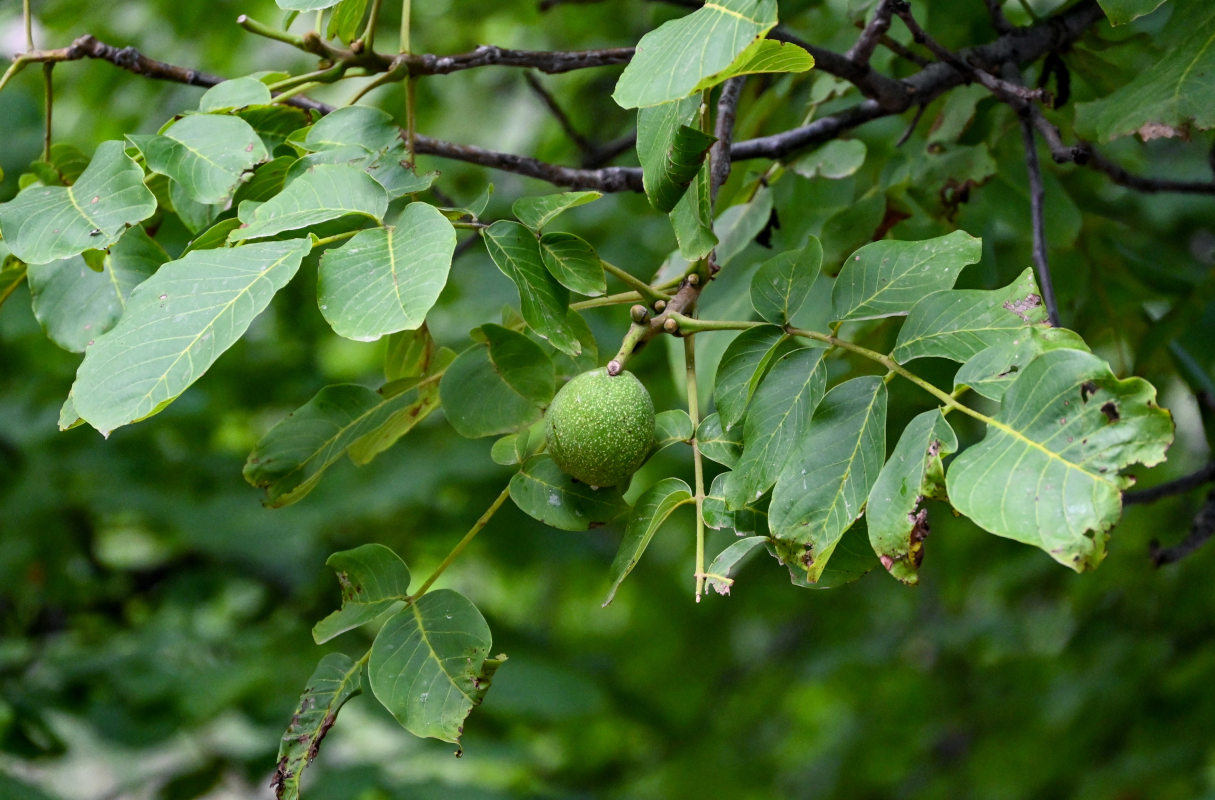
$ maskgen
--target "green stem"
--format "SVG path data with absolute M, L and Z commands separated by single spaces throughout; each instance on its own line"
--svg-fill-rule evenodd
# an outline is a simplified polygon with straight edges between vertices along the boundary
M 890 371 L 899 375 L 939 400 L 949 410 L 955 409 L 989 425 L 1000 428 L 1005 428 L 992 418 L 961 403 L 948 393 L 916 375 L 886 355 L 830 334 L 787 327 L 787 332 L 795 336 L 814 339 L 865 357 L 885 367 Z
M 323 238 L 319 238 L 313 242 L 312 248 L 324 246 L 352 237 L 362 230 L 355 230 L 336 234 Z
M 302 50 L 308 50 L 303 37 L 262 23 L 242 13 L 237 19 L 237 24 L 250 33 L 287 44 Z
M 365 51 L 369 51 L 373 50 L 375 32 L 381 7 L 381 0 L 373 0 L 372 3 L 367 25 L 361 38 L 363 42 Z
M 52 134 L 53 100 L 53 84 L 52 75 L 54 66 L 53 62 L 43 63 L 43 70 L 45 93 L 45 128 L 44 137 L 43 160 L 49 163 L 51 158 L 50 154 Z
M 633 323 L 626 334 L 618 351 L 608 365 L 610 374 L 618 374 L 626 365 L 630 357 L 640 344 L 654 334 L 648 323 Z M 617 365 L 616 371 L 612 372 L 612 363 Z
M 30 0 L 23 0 L 23 21 L 27 47 L 27 51 L 33 51 L 35 47 L 32 32 L 32 13 Z
M 406 54 L 412 53 L 411 44 L 411 0 L 402 0 L 402 5 L 399 52 Z
M 425 594 L 438 578 L 462 552 L 472 540 L 488 523 L 497 511 L 509 496 L 509 484 L 503 490 L 440 564 L 423 583 L 418 591 L 409 596 L 408 601 L 412 603 Z
M 653 287 L 619 267 L 601 259 L 604 270 L 635 290 L 650 303 L 660 300 L 670 300 L 669 295 Z
M 570 304 L 571 309 L 577 311 L 593 308 L 617 305 L 628 303 L 636 303 L 644 298 L 637 292 L 633 291 L 604 296 L 576 302 Z
M 25 60 L 22 56 L 17 56 L 13 61 L 0 79 L 0 91 L 2 91 L 11 79 L 14 76 L 24 68 L 30 61 Z
M 690 317 L 677 312 L 670 312 L 667 316 L 679 324 L 680 333 L 687 334 L 708 331 L 742 330 L 762 326 L 768 323 L 750 321 L 706 320 Z
M 284 92 L 306 83 L 323 83 L 332 82 L 342 75 L 346 68 L 345 64 L 337 64 L 327 68 L 289 77 L 273 83 L 268 86 L 272 93 Z
M 695 571 L 695 600 L 699 603 L 704 593 L 705 581 L 705 529 L 703 513 L 703 504 L 705 496 L 703 463 L 698 442 L 694 435 L 692 441 L 696 514 Z M 688 412 L 694 433 L 699 424 L 699 408 L 695 356 L 694 336 L 689 335 L 684 338 L 684 348 L 686 376 Z
M 0 290 L 0 306 L 4 303 L 28 277 L 28 273 L 24 273 L 21 277 L 11 283 L 6 289 Z

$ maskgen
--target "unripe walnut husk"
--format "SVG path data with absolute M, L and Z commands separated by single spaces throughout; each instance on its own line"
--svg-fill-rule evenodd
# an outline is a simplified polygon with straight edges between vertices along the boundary
M 648 392 L 635 375 L 628 371 L 612 376 L 602 367 L 575 376 L 557 392 L 546 414 L 547 452 L 564 472 L 594 488 L 625 484 L 646 458 L 653 444 L 655 413 L 653 404 Z

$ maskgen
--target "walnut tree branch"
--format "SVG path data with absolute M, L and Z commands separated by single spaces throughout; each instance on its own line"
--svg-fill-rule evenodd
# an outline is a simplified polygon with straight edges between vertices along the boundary
M 1040 290 L 1050 323 L 1053 327 L 1059 327 L 1061 323 L 1050 271 L 1045 229 L 1045 191 L 1037 151 L 1037 145 L 1032 119 L 1026 114 L 1021 117 L 1021 126 L 1030 193 L 1032 232 L 1032 252 Z
M 1178 561 L 1196 551 L 1215 534 L 1215 489 L 1208 493 L 1202 506 L 1194 518 L 1190 530 L 1185 539 L 1172 547 L 1161 547 L 1158 541 L 1154 540 L 1149 544 L 1149 553 L 1154 564 L 1158 567 Z

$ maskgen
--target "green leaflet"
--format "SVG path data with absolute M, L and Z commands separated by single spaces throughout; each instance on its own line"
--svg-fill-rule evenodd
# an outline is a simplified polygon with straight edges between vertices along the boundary
M 390 549 L 380 544 L 370 543 L 352 549 L 333 553 L 325 563 L 335 570 L 341 588 L 342 602 L 340 609 L 330 614 L 315 625 L 312 632 L 314 642 L 321 644 L 343 633 L 373 620 L 394 606 L 406 600 L 411 577 L 407 565 Z
M 1076 128 L 1082 135 L 1105 141 L 1137 133 L 1144 139 L 1186 137 L 1190 129 L 1206 130 L 1215 127 L 1215 89 L 1209 77 L 1215 69 L 1215 5 L 1203 0 L 1173 0 L 1172 16 L 1162 32 L 1154 38 L 1160 49 L 1159 58 L 1132 80 L 1101 99 L 1078 104 L 1076 110 Z M 1130 10 L 1130 0 L 1115 4 Z M 1139 2 L 1134 4 L 1141 10 L 1147 3 Z
M 627 512 L 629 507 L 623 502 L 621 487 L 603 487 L 596 489 L 577 481 L 562 471 L 549 456 L 541 454 L 529 458 L 511 480 L 509 486 L 512 501 L 526 514 L 553 527 L 564 530 L 581 531 L 606 524 Z
M 88 348 L 72 387 L 78 414 L 105 435 L 120 426 L 154 415 L 198 379 L 244 332 L 280 288 L 293 277 L 310 248 L 309 241 L 298 239 L 249 245 L 239 248 L 194 251 L 165 265 L 131 292 L 125 312 L 116 325 Z
M 275 771 L 270 783 L 278 800 L 297 800 L 300 796 L 300 783 L 303 769 L 315 758 L 323 739 L 333 725 L 337 714 L 347 701 L 362 692 L 362 664 L 341 653 L 329 653 L 322 658 L 306 685 L 291 721 L 282 737 Z
M 375 696 L 406 730 L 415 735 L 457 743 L 463 731 L 463 722 L 474 707 L 480 704 L 489 688 L 494 673 L 505 658 L 487 659 L 492 642 L 490 631 L 481 613 L 466 597 L 452 590 L 440 589 L 429 592 L 388 620 L 378 634 L 372 646 L 368 667 L 369 683 Z
M 499 221 L 481 231 L 488 252 L 499 269 L 514 282 L 519 293 L 522 315 L 530 327 L 561 351 L 574 356 L 580 354 L 581 348 L 576 332 L 568 320 L 569 291 L 556 280 L 545 266 L 538 242 L 532 231 L 517 222 Z
M 555 374 L 552 361 L 542 347 L 524 335 L 498 325 L 488 324 L 479 329 L 485 340 L 460 354 L 446 371 L 440 383 L 440 394 L 447 419 L 460 435 L 471 438 L 509 433 L 536 422 L 555 392 Z
M 613 98 L 623 108 L 652 106 L 684 97 L 701 87 L 705 79 L 726 71 L 745 50 L 777 24 L 777 0 L 721 0 L 706 5 L 679 19 L 670 21 L 643 36 L 637 46 L 637 52 L 618 80 Z
M 958 450 L 956 436 L 939 409 L 932 409 L 916 416 L 904 429 L 890 458 L 882 469 L 868 496 L 866 518 L 870 542 L 888 572 L 903 583 L 913 584 L 918 581 L 918 570 L 923 558 L 923 541 L 928 533 L 926 511 L 921 507 L 925 498 L 945 499 L 943 457 Z
M 847 259 L 835 281 L 832 298 L 835 320 L 853 320 L 904 314 L 927 293 L 952 287 L 959 273 L 965 266 L 978 262 L 982 253 L 981 241 L 963 231 L 955 231 L 947 235 L 919 242 L 883 240 L 863 246 Z
M 654 535 L 674 510 L 685 503 L 692 502 L 692 491 L 685 482 L 677 478 L 666 477 L 650 487 L 640 496 L 635 504 L 619 548 L 610 568 L 611 585 L 603 605 L 610 604 L 620 586 L 639 561 Z
M 273 427 L 258 443 L 246 462 L 243 475 L 250 484 L 267 490 L 266 504 L 272 507 L 284 506 L 295 502 L 312 490 L 326 469 L 347 453 L 362 453 L 364 462 L 413 427 L 439 405 L 432 382 L 390 395 L 353 384 L 341 384 L 324 387 L 309 401 Z M 381 439 L 386 431 L 391 431 L 390 442 Z
M 337 334 L 360 341 L 372 341 L 386 334 L 420 327 L 446 284 L 456 244 L 456 234 L 451 224 L 435 207 L 416 201 L 408 205 L 393 226 L 362 231 L 338 248 L 329 250 L 322 256 L 319 273 L 318 300 L 322 313 Z
M 963 363 L 989 347 L 1029 337 L 1029 327 L 1048 325 L 1046 311 L 1031 269 L 1027 268 L 1013 283 L 1003 289 L 991 290 L 943 290 L 928 295 L 915 304 L 899 332 L 897 343 L 891 354 L 896 362 L 905 363 L 916 358 L 936 356 Z
M 946 475 L 949 498 L 955 507 L 989 532 L 1040 547 L 1061 563 L 1078 571 L 1096 566 L 1104 558 L 1105 536 L 1121 514 L 1121 493 L 1132 480 L 1117 473 L 1134 462 L 1150 466 L 1161 461 L 1173 437 L 1171 416 L 1155 404 L 1155 389 L 1141 378 L 1117 379 L 1103 360 L 1086 352 L 1062 349 L 1044 353 L 1026 366 L 1003 395 L 1000 412 L 989 425 L 985 439 L 956 456 Z
M 72 186 L 32 186 L 0 206 L 0 233 L 12 254 L 28 264 L 42 264 L 76 255 L 86 250 L 106 248 L 118 241 L 127 226 L 149 218 L 156 211 L 156 198 L 143 182 L 143 172 L 124 152 L 124 142 L 113 140 L 99 144 L 92 160 Z
M 817 582 L 841 537 L 861 515 L 865 501 L 885 459 L 886 385 L 878 376 L 867 376 L 849 380 L 833 388 L 818 406 L 801 446 L 787 461 L 777 480 L 769 509 L 769 521 L 774 538 L 779 540 L 781 557 L 792 569 L 796 566 L 809 582 Z

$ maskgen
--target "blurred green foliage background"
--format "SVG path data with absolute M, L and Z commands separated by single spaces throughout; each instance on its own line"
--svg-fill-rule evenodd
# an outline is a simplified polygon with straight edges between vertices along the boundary
M 691 515 L 669 522 L 610 607 L 600 608 L 619 529 L 576 534 L 550 530 L 507 505 L 443 580 L 480 606 L 508 663 L 469 722 L 459 761 L 448 744 L 412 739 L 368 696 L 347 705 L 304 783 L 307 798 L 755 798 L 1215 798 L 1215 609 L 1209 549 L 1159 570 L 1147 558 L 1149 540 L 1180 540 L 1201 501 L 1198 493 L 1129 509 L 1099 570 L 1077 577 L 1039 551 L 989 536 L 935 508 L 920 587 L 906 589 L 879 571 L 838 590 L 809 591 L 790 586 L 784 569 L 763 555 L 742 570 L 732 596 L 692 603 Z M 271 425 L 327 382 L 377 382 L 383 346 L 338 340 L 319 316 L 307 267 L 235 348 L 164 414 L 103 440 L 87 427 L 59 433 L 55 422 L 78 360 L 45 339 L 22 288 L 0 312 L 0 798 L 266 798 L 279 737 L 319 656 L 308 630 L 339 601 L 327 554 L 373 540 L 394 548 L 418 575 L 435 566 L 511 474 L 488 459 L 489 441 L 459 440 L 438 414 L 367 468 L 339 465 L 303 503 L 269 511 L 240 476 L 246 454 Z M 1052 254 L 1065 320 L 1125 374 L 1133 367 L 1156 382 L 1179 424 L 1178 444 L 1147 484 L 1192 471 L 1209 455 L 1192 388 L 1180 380 L 1144 309 L 1182 309 L 1188 316 L 1172 338 L 1210 375 L 1215 317 L 1202 295 L 1212 266 L 1212 199 L 1126 192 L 1094 172 L 1047 167 Z M 838 181 L 786 178 L 775 184 L 779 249 L 817 232 L 834 264 L 874 232 L 870 196 L 892 198 L 911 214 L 891 235 L 915 239 L 959 226 L 985 239 L 985 258 L 959 285 L 1002 286 L 1029 263 L 1028 199 L 1018 128 L 1007 110 L 973 92 L 978 113 L 956 142 L 934 145 L 927 121 L 903 148 L 893 147 L 910 118 L 885 119 L 856 131 L 870 149 L 864 169 Z M 242 33 L 233 23 L 240 12 L 276 24 L 283 14 L 268 0 L 193 3 L 147 0 L 108 7 L 76 0 L 34 1 L 38 46 L 63 46 L 84 32 L 163 60 L 231 77 L 265 69 L 309 70 L 301 53 Z M 415 2 L 414 46 L 431 53 L 463 52 L 480 43 L 544 50 L 628 45 L 679 8 L 640 0 L 561 5 L 542 13 L 533 0 Z M 578 155 L 517 70 L 492 69 L 421 81 L 419 130 L 432 136 L 574 164 Z M 194 106 L 202 90 L 142 79 L 99 61 L 56 68 L 55 139 L 91 151 L 100 140 L 156 131 L 174 112 Z M 609 260 L 640 272 L 656 268 L 675 244 L 665 221 L 636 196 L 614 196 L 570 214 L 570 224 Z M 440 343 L 461 348 L 471 327 L 498 317 L 515 292 L 478 246 L 461 256 L 430 325 Z M 0 95 L 2 199 L 41 149 L 41 80 L 31 68 Z M 605 141 L 628 132 L 633 120 L 608 100 L 617 69 L 541 77 L 583 132 Z M 748 89 L 739 138 L 794 126 L 804 117 L 814 82 L 783 79 Z M 790 31 L 841 52 L 853 42 L 855 1 L 784 0 L 780 15 Z M 468 202 L 491 180 L 497 188 L 486 219 L 503 215 L 514 197 L 551 188 L 519 177 L 433 159 L 446 194 Z M 1205 168 L 1208 135 L 1195 142 L 1115 142 L 1109 154 L 1146 173 L 1188 175 Z M 918 10 L 922 23 L 953 48 L 994 38 L 981 2 Z M 635 360 L 661 409 L 682 404 L 662 346 Z M 1146 57 L 1159 14 L 1101 36 L 1132 43 L 1117 52 L 1126 71 Z M 1075 56 L 1074 97 L 1106 93 L 1092 48 Z M 613 352 L 626 324 L 618 311 L 588 314 L 604 353 Z M 0 8 L 0 39 L 11 53 L 23 48 L 18 3 Z M 939 186 L 972 170 L 980 177 L 955 209 L 943 208 Z M 674 447 L 641 476 L 691 473 L 687 448 Z M 896 393 L 891 418 L 908 420 L 923 400 Z M 399 86 L 369 96 L 400 118 Z M 740 275 L 765 256 L 755 243 L 738 259 Z M 340 104 L 355 91 L 344 85 L 317 97 Z M 897 73 L 910 71 L 882 52 L 874 65 Z M 395 31 L 398 9 L 387 3 L 383 31 Z M 945 114 L 938 100 L 924 120 Z M 823 104 L 822 114 L 856 98 Z

